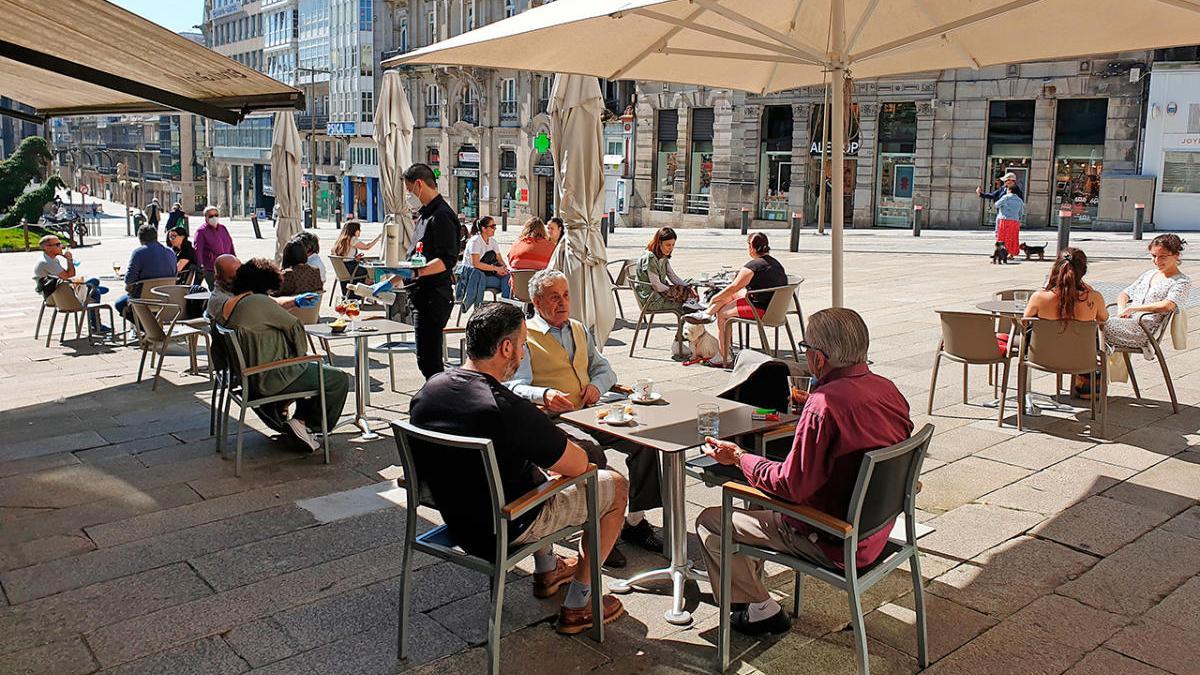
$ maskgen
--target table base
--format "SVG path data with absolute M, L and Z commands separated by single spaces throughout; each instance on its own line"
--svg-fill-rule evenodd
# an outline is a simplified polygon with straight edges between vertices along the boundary
M 684 600 L 683 596 L 687 580 L 708 581 L 708 575 L 704 572 L 695 569 L 691 560 L 680 566 L 672 566 L 648 571 L 640 573 L 629 579 L 610 583 L 609 590 L 616 594 L 630 593 L 635 585 L 641 585 L 647 582 L 668 579 L 672 582 L 672 608 L 664 613 L 664 619 L 674 625 L 689 625 L 692 621 L 691 613 L 683 609 Z

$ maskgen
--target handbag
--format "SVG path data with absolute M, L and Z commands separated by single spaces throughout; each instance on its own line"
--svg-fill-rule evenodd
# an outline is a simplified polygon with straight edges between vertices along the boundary
M 480 256 L 480 263 L 499 266 L 500 262 L 497 253 L 493 250 L 489 250 Z M 484 274 L 493 277 L 500 276 L 496 272 L 488 270 L 484 270 Z

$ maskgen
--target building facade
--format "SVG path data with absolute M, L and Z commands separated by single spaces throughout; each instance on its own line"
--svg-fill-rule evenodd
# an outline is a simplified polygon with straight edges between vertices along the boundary
M 846 226 L 911 227 L 915 214 L 923 214 L 923 225 L 956 229 L 991 228 L 995 218 L 990 203 L 977 197 L 975 188 L 991 189 L 1005 172 L 1014 172 L 1027 194 L 1027 227 L 1054 226 L 1064 217 L 1074 226 L 1116 228 L 1129 224 L 1098 217 L 1103 175 L 1135 173 L 1139 168 L 1139 132 L 1144 114 L 1145 89 L 1135 74 L 1146 71 L 1153 55 L 1147 51 L 1080 60 L 995 66 L 851 83 L 844 177 Z M 745 209 L 756 227 L 784 226 L 794 214 L 815 225 L 821 176 L 825 86 L 815 86 L 767 96 L 732 91 L 644 82 L 638 85 L 632 222 L 646 226 L 738 227 Z M 827 165 L 823 174 L 828 188 L 832 179 Z

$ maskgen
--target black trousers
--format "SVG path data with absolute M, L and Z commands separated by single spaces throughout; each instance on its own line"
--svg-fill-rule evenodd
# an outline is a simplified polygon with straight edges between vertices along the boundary
M 444 370 L 443 351 L 444 329 L 451 315 L 453 306 L 453 291 L 450 283 L 429 287 L 415 287 L 410 292 L 410 301 L 414 314 L 417 365 L 423 376 L 427 379 Z
M 589 461 L 601 469 L 608 468 L 607 459 L 605 455 L 605 447 L 610 447 L 626 455 L 629 489 L 628 511 L 633 512 L 659 508 L 663 506 L 660 478 L 660 460 L 656 450 L 637 445 L 608 434 L 596 431 L 585 431 L 566 422 L 557 425 L 578 445 L 587 453 Z

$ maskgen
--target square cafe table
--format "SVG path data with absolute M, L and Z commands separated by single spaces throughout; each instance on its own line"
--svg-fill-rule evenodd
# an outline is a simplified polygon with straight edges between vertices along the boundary
M 305 332 L 320 339 L 331 341 L 349 339 L 354 340 L 355 356 L 355 415 L 337 420 L 334 429 L 350 424 L 357 426 L 362 432 L 361 441 L 377 440 L 380 436 L 371 430 L 369 422 L 373 420 L 387 424 L 388 420 L 381 418 L 371 418 L 366 415 L 366 406 L 369 402 L 370 391 L 369 386 L 368 339 L 374 336 L 383 336 L 415 331 L 414 326 L 382 318 L 372 318 L 359 321 L 359 330 L 353 331 L 348 329 L 341 333 L 333 333 L 330 324 L 312 324 L 304 326 Z
M 660 403 L 643 405 L 634 404 L 636 424 L 628 426 L 614 426 L 602 423 L 596 415 L 607 406 L 596 406 L 563 414 L 560 418 L 582 428 L 602 432 L 659 452 L 662 457 L 664 515 L 670 552 L 670 567 L 644 572 L 612 584 L 611 591 L 624 594 L 641 582 L 666 578 L 673 582 L 673 605 L 664 615 L 667 621 L 676 625 L 686 625 L 692 622 L 691 614 L 683 609 L 686 579 L 707 579 L 707 575 L 694 569 L 686 554 L 687 527 L 684 502 L 685 451 L 705 443 L 697 431 L 697 405 L 706 403 L 719 405 L 719 438 L 726 439 L 751 434 L 760 434 L 794 423 L 799 416 L 781 414 L 778 421 L 752 420 L 753 406 L 693 391 L 670 390 L 662 392 Z

